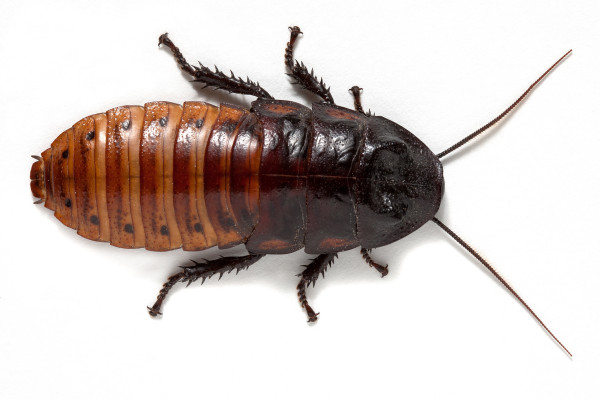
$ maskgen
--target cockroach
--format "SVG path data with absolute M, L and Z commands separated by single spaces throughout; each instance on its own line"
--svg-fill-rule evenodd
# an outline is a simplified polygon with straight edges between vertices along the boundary
M 516 298 L 567 353 L 571 354 L 525 302 L 488 262 L 436 217 L 445 190 L 441 159 L 493 126 L 516 107 L 571 51 L 564 55 L 538 78 L 521 96 L 497 117 L 454 145 L 436 155 L 419 139 L 403 127 L 385 118 L 363 112 L 358 85 L 351 88 L 355 111 L 335 104 L 329 88 L 293 56 L 294 45 L 301 32 L 298 27 L 290 27 L 290 39 L 285 50 L 285 66 L 292 81 L 323 99 L 307 107 L 295 102 L 275 99 L 257 83 L 199 65 L 191 66 L 165 32 L 158 43 L 169 48 L 180 68 L 197 82 L 233 93 L 257 97 L 249 110 L 229 104 L 212 105 L 204 102 L 187 102 L 182 105 L 164 102 L 150 102 L 142 106 L 123 106 L 83 118 L 57 137 L 31 167 L 31 192 L 64 224 L 76 230 L 81 236 L 124 248 L 145 248 L 152 251 L 164 251 L 179 248 L 188 251 L 199 251 L 215 246 L 222 249 L 244 243 L 249 255 L 193 263 L 167 279 L 149 312 L 151 316 L 159 316 L 163 300 L 177 282 L 191 282 L 246 269 L 267 254 L 287 254 L 301 249 L 316 256 L 299 275 L 298 298 L 311 323 L 319 316 L 308 303 L 305 290 L 333 263 L 337 253 L 357 247 L 367 264 L 385 276 L 389 268 L 372 260 L 370 250 L 400 240 L 431 220 L 487 268 Z

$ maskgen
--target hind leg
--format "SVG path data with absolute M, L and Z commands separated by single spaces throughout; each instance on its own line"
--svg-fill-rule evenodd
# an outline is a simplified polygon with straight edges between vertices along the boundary
M 235 76 L 232 71 L 230 76 L 224 75 L 215 65 L 215 73 L 200 63 L 199 67 L 190 65 L 185 59 L 179 49 L 168 37 L 167 32 L 159 37 L 159 45 L 164 44 L 170 49 L 181 69 L 193 77 L 193 82 L 201 82 L 206 85 L 203 87 L 211 86 L 232 93 L 251 95 L 261 98 L 273 98 L 269 93 L 258 84 L 248 79 L 244 80 Z
M 167 281 L 163 286 L 158 295 L 155 303 L 152 307 L 148 307 L 149 314 L 153 317 L 162 314 L 160 311 L 162 303 L 170 290 L 177 282 L 188 282 L 187 286 L 196 280 L 201 279 L 201 283 L 217 274 L 221 278 L 223 274 L 234 271 L 238 272 L 246 269 L 265 255 L 251 255 L 236 257 L 224 257 L 204 263 L 198 263 L 194 261 L 194 265 L 190 266 L 182 267 L 183 271 L 169 277 Z
M 333 98 L 328 87 L 326 87 L 322 79 L 318 80 L 311 69 L 310 73 L 304 64 L 293 59 L 293 48 L 298 36 L 301 32 L 299 27 L 295 26 L 289 28 L 290 32 L 290 40 L 287 44 L 285 52 L 285 64 L 289 72 L 288 75 L 294 79 L 294 83 L 299 84 L 305 89 L 315 94 L 323 99 L 325 103 L 334 104 Z

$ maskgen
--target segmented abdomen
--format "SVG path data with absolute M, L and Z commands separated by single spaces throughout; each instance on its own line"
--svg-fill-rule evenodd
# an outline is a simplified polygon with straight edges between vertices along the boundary
M 86 117 L 61 134 L 43 154 L 37 168 L 44 168 L 43 180 L 31 182 L 45 199 L 46 207 L 54 210 L 57 218 L 86 238 L 109 242 L 117 247 L 132 248 L 144 247 L 150 250 L 161 251 L 182 247 L 186 250 L 201 250 L 217 245 L 222 249 L 244 242 L 252 232 L 258 216 L 259 172 L 262 147 L 262 136 L 254 115 L 244 109 L 226 105 L 218 107 L 202 102 L 186 102 L 183 106 L 164 102 L 150 102 L 143 107 L 135 106 L 117 107 L 106 112 Z M 31 176 L 37 173 L 35 163 Z

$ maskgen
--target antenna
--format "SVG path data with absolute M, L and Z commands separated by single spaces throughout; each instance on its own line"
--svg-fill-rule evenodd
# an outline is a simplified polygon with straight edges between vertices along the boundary
M 528 311 L 554 340 L 559 344 L 570 357 L 572 357 L 571 353 L 557 338 L 548 328 L 529 306 L 492 266 L 471 247 L 457 235 L 438 219 L 434 217 L 432 220 L 435 223 L 465 249 L 487 268 L 502 284 Z
M 438 154 L 437 155 L 438 159 L 439 159 L 459 148 L 496 124 L 502 119 L 524 100 L 524 99 L 558 64 L 570 54 L 573 52 L 569 50 L 547 70 L 532 84 L 529 87 L 522 95 L 498 116 L 474 132 L 455 144 Z

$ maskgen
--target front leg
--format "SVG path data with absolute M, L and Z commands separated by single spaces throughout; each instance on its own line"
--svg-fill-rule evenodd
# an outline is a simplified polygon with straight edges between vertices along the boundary
M 337 253 L 331 254 L 323 254 L 316 257 L 306 268 L 302 273 L 298 275 L 301 279 L 297 287 L 299 301 L 306 311 L 308 316 L 308 322 L 316 322 L 318 318 L 319 313 L 315 313 L 308 303 L 306 296 L 306 289 L 312 282 L 313 288 L 320 274 L 324 277 L 326 269 L 333 263 L 334 259 L 337 255 Z
M 352 94 L 354 98 L 354 104 L 355 110 L 361 113 L 365 114 L 365 113 L 362 106 L 360 95 L 363 89 L 355 85 L 350 89 L 349 90 Z
M 388 265 L 384 266 L 378 263 L 374 262 L 370 256 L 370 250 L 364 249 L 366 248 L 361 248 L 361 254 L 366 263 L 371 267 L 375 268 L 381 275 L 382 278 L 386 276 L 388 273 Z

